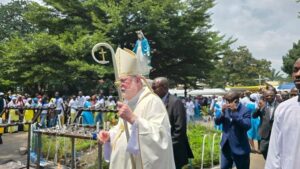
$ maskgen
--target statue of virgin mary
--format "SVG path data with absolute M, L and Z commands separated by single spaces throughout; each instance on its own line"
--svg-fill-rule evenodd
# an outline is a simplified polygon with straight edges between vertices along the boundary
M 147 38 L 144 35 L 142 31 L 136 31 L 138 38 L 138 40 L 137 40 L 134 48 L 133 51 L 136 55 L 138 60 L 138 67 L 143 76 L 148 77 L 149 77 L 149 74 L 152 67 L 151 66 L 150 48 Z

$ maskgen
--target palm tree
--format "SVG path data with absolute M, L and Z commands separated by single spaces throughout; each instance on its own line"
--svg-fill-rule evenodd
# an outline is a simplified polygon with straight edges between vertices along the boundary
M 283 74 L 281 72 L 276 70 L 277 69 L 272 68 L 271 73 L 269 79 L 271 81 L 280 81 L 284 80 Z

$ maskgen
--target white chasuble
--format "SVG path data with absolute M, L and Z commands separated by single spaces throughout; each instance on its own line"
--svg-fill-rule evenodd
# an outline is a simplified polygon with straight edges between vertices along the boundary
M 120 119 L 117 125 L 110 130 L 111 139 L 110 144 L 111 148 L 110 163 L 110 169 L 132 169 L 129 150 L 139 151 L 137 153 L 133 153 L 136 165 L 136 169 L 175 169 L 171 136 L 170 131 L 170 125 L 167 112 L 163 103 L 159 97 L 154 94 L 147 88 L 145 88 L 134 98 L 130 101 L 128 103 L 138 118 L 132 126 L 128 123 L 129 131 L 133 140 L 130 140 L 130 144 L 136 144 L 128 146 L 122 118 Z M 106 143 L 105 147 L 107 147 Z

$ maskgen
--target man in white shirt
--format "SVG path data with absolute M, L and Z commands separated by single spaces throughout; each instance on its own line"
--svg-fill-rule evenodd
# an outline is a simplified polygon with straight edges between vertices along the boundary
M 300 124 L 299 126 L 300 118 L 300 92 L 299 94 L 300 86 L 300 58 L 298 58 L 293 67 L 292 77 L 296 86 L 298 90 L 298 96 L 292 98 L 280 104 L 276 109 L 270 141 L 268 155 L 265 167 L 265 169 L 298 169 L 300 165 L 300 159 L 299 161 L 300 153 Z
M 55 92 L 54 104 L 56 108 L 55 109 L 55 124 L 50 124 L 53 126 L 57 124 L 57 122 L 60 127 L 64 124 L 64 106 L 63 99 L 59 96 L 59 92 Z
M 187 120 L 188 122 L 190 121 L 194 121 L 194 114 L 195 114 L 194 110 L 195 106 L 192 99 L 190 98 L 188 98 L 188 102 L 187 100 L 185 107 L 186 107 Z
M 83 108 L 84 106 L 85 101 L 86 101 L 84 96 L 83 95 L 82 91 L 79 91 L 78 94 L 77 101 L 76 99 L 77 104 L 77 108 Z
M 75 119 L 76 115 L 77 104 L 76 100 L 76 96 L 74 94 L 69 102 L 68 107 L 70 108 L 70 112 L 71 122 L 68 123 L 73 123 Z

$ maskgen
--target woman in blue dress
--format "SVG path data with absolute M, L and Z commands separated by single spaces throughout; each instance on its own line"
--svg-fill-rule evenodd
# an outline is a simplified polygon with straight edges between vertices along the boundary
M 194 110 L 195 114 L 195 118 L 196 120 L 200 120 L 201 119 L 200 110 L 200 104 L 198 98 L 196 98 L 195 101 L 195 106 Z
M 215 101 L 213 109 L 214 109 L 214 116 L 216 117 L 220 117 L 222 113 L 222 107 L 224 104 L 225 103 L 222 97 L 223 96 L 218 96 L 217 100 Z M 222 124 L 218 125 L 215 124 L 215 129 L 218 130 L 222 131 Z
M 251 127 L 248 131 L 247 133 L 249 141 L 249 143 L 251 147 L 251 151 L 254 152 L 259 152 L 258 148 L 257 148 L 255 148 L 254 140 L 258 142 L 258 146 L 259 148 L 259 145 L 261 138 L 258 131 L 260 123 L 260 119 L 258 118 L 252 118 L 252 115 L 256 110 L 258 106 L 259 96 L 259 94 L 255 93 L 254 93 L 250 95 L 250 101 L 252 102 L 247 103 L 246 106 L 251 112 Z
M 86 110 L 82 112 L 82 117 L 83 121 L 82 124 L 85 125 L 94 125 L 94 120 L 93 113 L 90 111 Z M 86 98 L 86 100 L 84 104 L 84 109 L 88 109 L 91 108 L 92 104 L 90 100 L 91 99 L 90 96 L 86 96 L 85 100 Z

